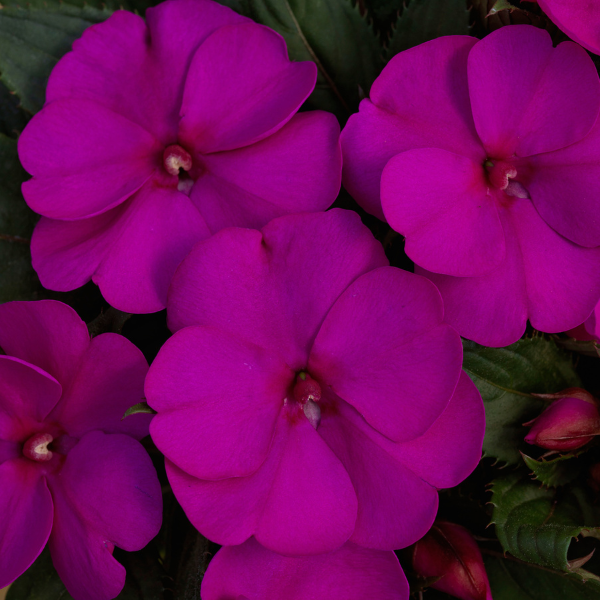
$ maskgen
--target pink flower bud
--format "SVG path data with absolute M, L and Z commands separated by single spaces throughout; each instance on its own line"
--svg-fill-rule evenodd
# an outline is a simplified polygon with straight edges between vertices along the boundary
M 524 425 L 532 427 L 524 441 L 549 450 L 564 451 L 574 450 L 583 446 L 592 440 L 594 436 L 600 434 L 600 416 L 597 403 L 590 394 L 577 388 L 573 388 L 557 394 L 545 396 L 551 398 L 558 398 L 540 416 Z
M 492 600 L 491 590 L 479 548 L 469 531 L 463 527 L 452 523 L 440 521 L 435 523 L 430 530 L 420 541 L 415 544 L 412 557 L 413 569 L 420 577 L 429 578 L 439 577 L 430 587 L 464 600 Z

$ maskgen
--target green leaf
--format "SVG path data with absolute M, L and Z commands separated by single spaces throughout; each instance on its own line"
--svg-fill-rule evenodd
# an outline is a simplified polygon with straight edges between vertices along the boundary
M 492 485 L 492 521 L 496 526 L 497 536 L 505 551 L 522 560 L 556 570 L 581 574 L 581 570 L 572 568 L 567 559 L 567 555 L 572 539 L 580 535 L 597 537 L 599 520 L 597 509 L 590 503 L 585 492 L 579 488 L 575 488 L 564 494 L 558 494 L 556 490 L 546 489 L 531 481 L 520 472 L 515 472 L 494 481 Z
M 93 337 L 108 332 L 120 334 L 125 323 L 131 318 L 132 314 L 121 311 L 109 305 L 108 309 L 104 310 L 92 321 L 88 325 L 88 330 L 91 337 Z
M 42 288 L 31 264 L 29 242 L 34 225 L 38 217 L 27 206 L 20 192 L 21 184 L 28 176 L 21 166 L 18 159 L 16 141 L 0 134 L 0 302 L 35 299 L 37 292 Z
M 123 420 L 127 417 L 136 414 L 150 414 L 154 415 L 158 413 L 148 405 L 146 401 L 142 401 L 126 410 L 121 420 Z
M 387 58 L 391 58 L 398 53 L 412 47 L 441 36 L 452 35 L 469 35 L 469 12 L 466 8 L 465 0 L 411 0 L 404 9 L 398 20 L 388 43 Z
M 505 558 L 493 556 L 485 556 L 485 564 L 494 600 L 597 600 L 600 596 L 600 584 L 593 578 L 584 583 L 578 578 L 551 571 Z
M 9 89 L 17 94 L 23 107 L 30 112 L 38 112 L 45 102 L 45 90 L 50 72 L 61 57 L 71 49 L 72 44 L 90 25 L 103 21 L 110 16 L 111 11 L 105 8 L 98 9 L 87 6 L 80 7 L 65 3 L 53 1 L 46 4 L 30 5 L 26 8 L 14 5 L 6 6 L 0 9 L 0 79 Z
M 496 0 L 492 7 L 490 9 L 488 15 L 494 15 L 502 11 L 507 10 L 511 11 L 516 9 L 516 7 L 506 0 Z
M 505 348 L 487 348 L 468 341 L 463 341 L 464 353 L 463 367 L 477 386 L 483 398 L 486 415 L 486 431 L 483 448 L 484 455 L 509 464 L 518 464 L 521 459 L 519 450 L 527 431 L 522 424 L 537 416 L 548 403 L 540 399 L 532 397 L 530 393 L 552 393 L 581 384 L 574 369 L 570 355 L 562 351 L 551 341 L 538 337 L 531 339 L 523 339 Z
M 357 6 L 353 6 L 350 0 L 244 0 L 247 5 L 247 14 L 256 21 L 272 28 L 281 34 L 286 41 L 290 58 L 295 61 L 314 60 L 320 70 L 315 90 L 307 102 L 308 106 L 334 112 L 343 122 L 356 110 L 359 102 L 359 88 L 367 95 L 373 81 L 378 75 L 383 65 L 380 45 L 371 27 L 361 15 Z
M 534 478 L 544 485 L 551 487 L 559 487 L 571 482 L 577 478 L 581 472 L 581 464 L 573 454 L 568 454 L 556 457 L 549 460 L 536 460 L 522 453 L 523 459 L 528 468 L 532 471 Z

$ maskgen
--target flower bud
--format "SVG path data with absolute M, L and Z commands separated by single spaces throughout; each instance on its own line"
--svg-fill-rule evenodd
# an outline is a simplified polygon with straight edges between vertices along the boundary
M 435 523 L 427 534 L 414 545 L 412 556 L 413 569 L 419 577 L 430 578 L 438 577 L 430 587 L 464 600 L 492 600 L 490 587 L 480 551 L 476 542 L 468 530 L 461 526 L 452 523 L 440 521 Z
M 546 398 L 558 398 L 540 416 L 524 425 L 532 427 L 524 441 L 549 450 L 560 451 L 571 451 L 583 446 L 592 440 L 594 436 L 600 434 L 600 415 L 596 400 L 588 393 L 576 387 L 557 394 L 540 396 Z

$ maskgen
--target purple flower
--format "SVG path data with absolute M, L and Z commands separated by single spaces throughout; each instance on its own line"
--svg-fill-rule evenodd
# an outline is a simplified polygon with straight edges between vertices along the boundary
M 125 410 L 143 397 L 143 383 L 148 367 L 145 358 L 135 346 L 119 335 L 108 333 L 90 339 L 86 326 L 69 306 L 54 301 L 8 303 L 0 306 L 0 345 L 7 355 L 0 356 L 0 551 L 0 588 L 12 582 L 30 566 L 48 542 L 55 567 L 74 600 L 105 600 L 116 597 L 125 583 L 125 569 L 111 556 L 115 545 L 129 551 L 141 549 L 159 532 L 162 515 L 161 489 L 152 462 L 138 440 L 148 433 L 148 415 L 135 415 L 121 422 Z
M 567 332 L 572 337 L 584 341 L 592 340 L 600 344 L 600 301 L 595 307 L 591 314 L 584 323 L 573 329 Z
M 395 555 L 392 551 L 383 551 L 368 549 L 348 543 L 336 551 L 323 555 L 291 558 L 282 556 L 264 548 L 252 538 L 242 545 L 222 548 L 211 561 L 202 582 L 201 595 L 203 600 L 304 600 L 363 600 L 370 598 L 381 600 L 408 600 L 409 590 L 407 581 Z
M 23 185 L 23 193 L 31 209 L 43 215 L 32 238 L 32 262 L 45 288 L 63 291 L 74 289 L 93 279 L 109 303 L 127 312 L 153 312 L 165 307 L 167 288 L 176 267 L 196 242 L 227 226 L 261 227 L 275 217 L 292 212 L 325 210 L 334 200 L 340 187 L 341 157 L 338 121 L 330 114 L 318 111 L 295 114 L 315 86 L 317 68 L 313 62 L 290 63 L 284 41 L 276 32 L 255 23 L 210 0 L 170 0 L 146 12 L 147 22 L 132 13 L 117 10 L 106 22 L 90 27 L 52 71 L 48 86 L 46 107 L 33 118 L 19 140 L 20 159 L 34 178 Z
M 406 252 L 418 266 L 416 271 L 432 279 L 443 295 L 447 321 L 466 337 L 488 346 L 502 346 L 514 342 L 523 334 L 528 318 L 536 329 L 555 333 L 577 326 L 589 315 L 600 296 L 600 153 L 600 84 L 596 70 L 585 50 L 568 41 L 554 48 L 547 32 L 526 25 L 500 28 L 480 41 L 463 35 L 439 38 L 395 56 L 371 88 L 371 100 L 364 100 L 342 134 L 345 186 L 366 210 L 388 221 L 395 230 L 406 236 Z
M 162 347 L 146 379 L 147 402 L 158 412 L 151 425 L 151 435 L 167 459 L 167 470 L 174 492 L 193 524 L 206 536 L 223 545 L 238 545 L 254 535 L 259 543 L 281 554 L 302 555 L 332 551 L 348 540 L 367 547 L 388 550 L 409 545 L 428 531 L 437 511 L 437 488 L 454 486 L 472 471 L 480 457 L 484 426 L 483 406 L 478 391 L 461 369 L 462 349 L 458 333 L 443 322 L 443 306 L 437 289 L 425 278 L 388 266 L 382 248 L 355 213 L 338 209 L 325 213 L 292 215 L 275 219 L 260 231 L 230 228 L 199 244 L 179 267 L 170 289 L 167 311 L 169 326 L 176 334 Z

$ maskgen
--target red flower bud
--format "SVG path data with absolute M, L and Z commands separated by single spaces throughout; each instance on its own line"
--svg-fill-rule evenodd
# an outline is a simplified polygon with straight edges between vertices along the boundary
M 600 434 L 600 416 L 597 403 L 590 394 L 577 388 L 573 388 L 557 394 L 541 397 L 559 398 L 548 407 L 540 416 L 524 425 L 532 427 L 524 441 L 549 450 L 562 451 L 574 450 L 583 446 L 592 440 L 594 436 Z
M 490 587 L 480 551 L 476 542 L 468 530 L 461 526 L 452 523 L 440 521 L 435 523 L 430 530 L 413 548 L 412 561 L 414 571 L 421 577 L 430 578 L 439 577 L 430 587 L 464 600 L 492 600 Z

